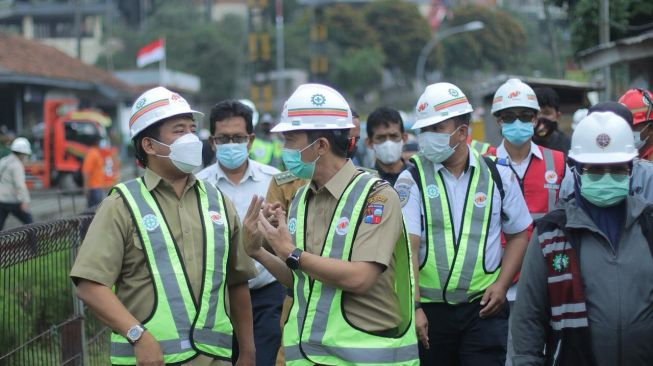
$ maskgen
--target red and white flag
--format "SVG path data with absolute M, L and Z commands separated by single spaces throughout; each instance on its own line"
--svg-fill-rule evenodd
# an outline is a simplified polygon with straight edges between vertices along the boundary
M 162 38 L 150 43 L 139 50 L 137 54 L 137 67 L 141 68 L 147 65 L 155 62 L 165 60 L 165 42 Z

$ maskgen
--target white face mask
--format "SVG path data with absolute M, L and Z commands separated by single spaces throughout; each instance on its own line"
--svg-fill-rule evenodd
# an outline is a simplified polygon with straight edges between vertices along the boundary
M 449 158 L 455 151 L 458 145 L 457 143 L 453 148 L 449 144 L 450 137 L 458 130 L 458 128 L 451 133 L 452 134 L 431 132 L 423 132 L 418 135 L 418 142 L 421 154 L 434 163 L 441 163 Z
M 380 144 L 374 144 L 373 148 L 376 158 L 384 164 L 391 164 L 396 162 L 400 159 L 403 147 L 403 141 L 395 142 L 390 140 L 386 140 L 386 141 Z
M 190 173 L 202 165 L 202 143 L 196 135 L 192 133 L 187 133 L 176 140 L 170 145 L 168 145 L 156 140 L 153 141 L 170 148 L 170 152 L 168 156 L 160 155 L 156 155 L 160 157 L 169 158 L 174 165 L 183 173 Z

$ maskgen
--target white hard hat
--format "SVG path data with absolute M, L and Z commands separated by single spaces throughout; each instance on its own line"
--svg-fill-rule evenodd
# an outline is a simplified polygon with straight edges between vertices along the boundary
M 428 85 L 418 100 L 416 107 L 416 122 L 413 124 L 412 129 L 418 129 L 439 123 L 448 119 L 465 114 L 472 113 L 473 109 L 467 98 L 460 88 L 450 83 L 443 82 Z
M 283 108 L 279 123 L 270 132 L 284 132 L 298 130 L 320 130 L 343 129 L 350 129 L 355 127 L 352 121 L 352 115 L 350 107 L 344 98 L 339 92 L 332 88 L 321 84 L 304 84 L 299 86 L 286 102 Z
M 580 163 L 593 164 L 601 164 L 622 163 L 631 161 L 638 156 L 638 152 L 634 145 L 634 138 L 630 127 L 624 119 L 616 114 L 611 112 L 594 112 L 585 117 L 578 125 L 573 134 L 571 140 L 571 147 L 568 157 Z
M 573 115 L 572 120 L 571 129 L 575 129 L 581 120 L 585 118 L 588 114 L 588 109 L 583 108 L 576 111 L 575 111 Z
M 17 153 L 21 153 L 27 155 L 31 155 L 32 152 L 30 143 L 26 138 L 22 137 L 17 137 L 19 138 L 14 139 L 12 143 L 11 142 L 10 150 Z
M 259 114 L 255 105 L 251 100 L 247 99 L 240 99 L 239 102 L 245 105 L 251 109 L 253 113 L 252 114 L 252 120 L 253 128 L 254 126 L 255 128 L 259 121 Z
M 170 117 L 186 114 L 192 114 L 194 119 L 203 118 L 203 113 L 193 110 L 185 99 L 178 94 L 163 87 L 156 87 L 143 93 L 136 101 L 132 107 L 130 121 L 129 119 L 130 136 L 132 140 L 142 131 L 151 125 Z
M 493 115 L 502 110 L 515 107 L 521 107 L 530 108 L 539 111 L 540 109 L 536 95 L 531 87 L 524 83 L 518 79 L 514 78 L 508 80 L 498 88 L 494 96 L 492 104 L 491 112 Z

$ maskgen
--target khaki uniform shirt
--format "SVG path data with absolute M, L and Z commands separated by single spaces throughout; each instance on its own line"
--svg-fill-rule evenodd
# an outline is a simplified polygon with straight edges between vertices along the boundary
M 154 299 L 154 290 L 142 245 L 134 226 L 130 212 L 122 197 L 114 191 L 99 207 L 85 237 L 70 274 L 73 279 L 82 278 L 102 284 L 108 287 L 115 286 L 116 295 L 134 317 L 142 321 L 153 311 Z M 148 168 L 144 175 L 146 188 L 154 194 L 169 225 L 169 229 L 179 247 L 179 251 L 195 298 L 198 299 L 203 273 L 203 232 L 195 189 L 197 182 L 195 177 L 191 176 L 181 198 L 178 198 L 172 186 Z M 240 240 L 240 220 L 232 203 L 225 197 L 225 204 L 231 239 L 227 269 L 229 285 L 244 283 L 256 275 L 252 261 L 246 254 Z M 184 365 L 201 366 L 227 365 L 231 363 L 201 355 Z
M 367 205 L 372 211 L 381 209 L 380 221 L 376 223 L 365 223 L 365 211 L 352 246 L 351 261 L 373 262 L 382 265 L 385 269 L 375 284 L 363 296 L 345 292 L 343 296 L 345 317 L 355 326 L 369 332 L 380 332 L 391 331 L 398 327 L 401 321 L 400 312 L 394 288 L 395 265 L 393 254 L 397 242 L 402 234 L 403 224 L 399 198 L 395 190 L 387 184 L 378 186 L 370 195 Z M 324 187 L 318 189 L 311 183 L 307 199 L 306 251 L 320 256 L 330 225 L 330 220 L 335 212 L 338 201 L 351 181 L 359 172 L 349 160 Z
M 271 203 L 281 202 L 282 207 L 287 213 L 293 198 L 298 189 L 302 186 L 307 184 L 308 180 L 298 178 L 287 183 L 279 184 L 276 179 L 272 179 L 268 188 L 266 198 L 266 202 Z

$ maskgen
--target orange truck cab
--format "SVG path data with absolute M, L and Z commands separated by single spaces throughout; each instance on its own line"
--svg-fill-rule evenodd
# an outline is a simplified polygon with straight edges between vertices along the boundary
M 34 150 L 36 159 L 29 162 L 26 166 L 26 176 L 28 188 L 33 189 L 43 189 L 55 186 L 64 189 L 74 189 L 82 186 L 82 177 L 81 170 L 83 159 L 91 148 L 94 141 L 99 137 L 101 154 L 104 159 L 105 184 L 107 188 L 112 186 L 119 181 L 119 164 L 117 148 L 110 146 L 106 128 L 111 125 L 111 119 L 105 114 L 99 111 L 91 109 L 77 110 L 77 101 L 73 99 L 50 99 L 45 101 L 44 110 L 44 121 L 40 135 L 35 137 Z

